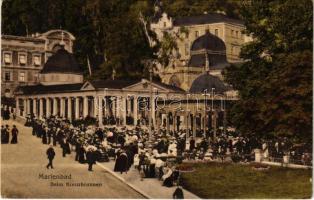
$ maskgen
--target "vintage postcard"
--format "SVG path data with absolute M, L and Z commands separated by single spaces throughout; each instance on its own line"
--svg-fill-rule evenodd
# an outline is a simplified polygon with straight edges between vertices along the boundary
M 313 2 L 309 0 L 282 0 L 270 1 L 248 0 L 75 0 L 1 0 L 1 198 L 36 198 L 163 199 L 299 199 L 312 197 L 312 171 L 313 49 Z

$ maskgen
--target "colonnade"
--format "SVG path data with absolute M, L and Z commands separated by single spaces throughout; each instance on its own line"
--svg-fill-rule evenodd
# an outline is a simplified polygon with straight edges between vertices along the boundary
M 26 117 L 28 114 L 32 114 L 40 119 L 51 116 L 51 115 L 63 117 L 71 121 L 78 119 L 82 119 L 88 116 L 96 118 L 98 121 L 100 126 L 107 125 L 108 118 L 113 118 L 115 123 L 110 125 L 137 125 L 140 118 L 141 119 L 148 119 L 150 114 L 152 119 L 152 124 L 155 129 L 158 129 L 163 126 L 169 131 L 174 131 L 186 129 L 189 134 L 191 131 L 194 137 L 196 132 L 209 129 L 214 131 L 214 135 L 219 127 L 226 128 L 226 110 L 223 102 L 213 101 L 210 107 L 209 99 L 206 104 L 206 108 L 200 104 L 200 106 L 196 103 L 190 102 L 182 107 L 186 109 L 176 110 L 170 106 L 169 108 L 165 110 L 156 107 L 157 100 L 150 102 L 148 95 L 139 97 L 125 94 L 117 95 L 113 94 L 107 95 L 89 95 L 75 96 L 71 94 L 68 96 L 51 96 L 47 97 L 39 96 L 20 96 L 16 98 L 17 111 L 17 115 Z
M 167 132 L 172 131 L 186 130 L 187 134 L 187 138 L 191 136 L 196 137 L 197 130 L 205 134 L 204 130 L 206 131 L 211 130 L 215 138 L 218 128 L 223 128 L 223 130 L 226 130 L 227 117 L 227 113 L 225 108 L 215 108 L 217 109 L 207 110 L 204 114 L 204 110 L 196 109 L 191 110 L 187 111 L 174 111 L 170 109 L 166 110 L 162 110 L 158 112 L 157 127 L 162 126 L 166 128 Z
M 143 112 L 145 112 L 146 117 L 150 112 L 145 109 L 140 108 L 141 99 L 134 96 L 120 95 L 122 96 L 69 96 L 43 97 L 39 96 L 25 97 L 17 97 L 16 100 L 17 113 L 19 117 L 20 116 L 26 117 L 27 115 L 32 114 L 40 119 L 51 116 L 59 116 L 63 118 L 66 118 L 71 121 L 84 118 L 88 116 L 96 118 L 99 122 L 100 125 L 103 125 L 104 119 L 107 117 L 112 117 L 117 120 L 117 125 L 126 125 L 127 117 L 132 118 L 132 125 L 137 125 L 139 117 L 143 116 Z M 153 102 L 153 111 L 156 106 L 154 101 Z

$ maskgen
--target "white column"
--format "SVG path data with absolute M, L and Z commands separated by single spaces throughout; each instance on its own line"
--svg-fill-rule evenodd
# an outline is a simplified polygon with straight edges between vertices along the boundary
M 79 119 L 80 115 L 79 117 L 79 97 L 75 97 L 75 119 Z
M 114 99 L 112 98 L 114 97 L 110 97 L 114 100 L 112 100 L 112 112 L 114 117 L 118 117 L 116 115 L 116 98 Z
M 85 118 L 88 114 L 88 98 L 86 95 L 83 99 L 83 118 Z
M 19 104 L 19 100 L 20 99 L 16 98 L 16 112 L 17 116 L 20 116 L 20 111 Z
M 60 100 L 60 115 L 61 117 L 65 117 L 65 98 L 61 97 Z
M 138 100 L 136 96 L 134 96 L 133 106 L 134 104 L 133 109 L 134 107 L 134 118 L 133 116 L 134 120 L 134 126 L 138 125 L 137 124 L 138 116 Z
M 51 113 L 51 103 L 50 98 L 46 98 L 46 117 L 50 117 Z
M 37 100 L 35 97 L 33 100 L 33 114 L 37 117 L 38 117 L 37 114 Z
M 109 116 L 110 108 L 109 99 L 106 98 L 106 96 L 103 97 L 104 101 L 104 116 L 107 117 Z
M 98 110 L 98 115 L 99 125 L 100 127 L 103 126 L 103 97 L 98 97 L 98 103 L 99 101 Z
M 99 108 L 98 101 L 98 97 L 96 96 L 93 97 L 94 107 L 93 112 L 93 116 L 96 118 L 98 114 L 98 106 Z
M 152 104 L 151 111 L 152 118 L 153 122 L 153 126 L 155 130 L 156 128 L 156 107 L 155 109 L 156 105 L 155 96 L 153 96 Z
M 131 108 L 131 95 L 130 98 L 126 98 L 127 104 L 127 111 L 128 113 L 127 112 L 128 116 L 131 116 L 132 111 Z
M 31 100 L 29 99 L 27 99 L 27 114 L 30 114 L 31 112 Z
M 128 106 L 132 104 L 129 104 L 130 101 L 131 100 L 123 96 L 121 98 L 121 103 L 122 109 L 121 107 L 122 115 L 122 119 L 124 127 L 126 124 L 126 114 L 127 116 L 126 109 L 126 105 L 128 101 Z M 128 110 L 131 111 L 129 106 Z
M 23 116 L 26 117 L 27 117 L 27 99 L 23 99 Z
M 122 102 L 122 97 L 118 96 L 116 98 L 116 118 L 120 119 L 118 120 L 119 122 L 119 126 L 121 122 L 121 117 L 120 113 L 121 109 L 121 105 L 123 101 Z
M 68 97 L 67 102 L 67 109 L 68 107 L 67 112 L 67 117 L 71 122 L 72 120 L 72 98 L 70 97 Z
M 58 111 L 58 109 L 57 98 L 53 98 L 53 115 L 56 116 Z
M 39 100 L 39 119 L 42 119 L 43 117 L 43 100 L 41 97 Z

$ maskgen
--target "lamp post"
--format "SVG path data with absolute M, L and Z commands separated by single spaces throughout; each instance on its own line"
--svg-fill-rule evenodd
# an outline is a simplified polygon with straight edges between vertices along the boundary
M 223 104 L 223 115 L 224 113 L 223 120 L 223 129 L 224 135 L 226 132 L 226 121 L 227 123 L 226 118 L 226 106 L 225 108 L 226 104 L 226 96 L 224 96 L 225 98 Z
M 210 89 L 212 90 L 212 96 L 211 94 L 212 98 L 212 106 L 211 104 L 212 109 L 211 109 L 213 112 L 214 108 L 214 103 L 213 105 L 214 101 L 214 92 L 215 88 Z
M 189 98 L 191 94 L 187 93 L 189 94 L 186 94 L 187 98 L 186 99 L 186 108 L 187 116 L 186 121 L 187 125 L 186 123 L 187 128 L 186 137 L 186 142 L 188 140 L 189 134 L 189 127 L 188 129 L 189 125 L 189 120 L 188 120 L 190 115 L 190 111 L 188 106 L 189 102 L 188 104 L 189 100 Z
M 188 141 L 189 135 L 189 123 L 190 111 L 187 110 L 186 113 L 187 113 L 186 118 L 186 141 Z
M 159 123 L 159 115 L 157 103 L 158 95 L 158 89 L 154 87 L 153 90 L 153 106 L 154 106 L 152 110 L 153 112 L 152 111 L 153 119 L 153 125 L 156 130 L 157 127 L 157 133 L 159 133 L 160 124 Z M 157 111 L 156 109 L 157 107 Z M 157 119 L 156 117 L 157 115 Z
M 214 140 L 216 140 L 216 122 L 212 120 L 216 120 L 216 117 L 214 113 L 214 92 L 215 88 L 210 89 L 212 90 L 212 94 L 211 95 L 212 99 L 211 112 L 211 118 L 213 116 L 214 119 L 211 120 L 213 124 L 213 121 L 215 126 L 213 127 L 214 129 L 214 133 L 213 138 L 214 136 Z
M 203 135 L 205 139 L 206 137 L 206 105 L 207 97 L 206 99 L 207 93 L 207 89 L 205 89 L 204 92 L 203 96 L 204 94 L 204 120 L 203 124 L 204 122 L 204 126 Z
M 152 67 L 153 67 L 151 63 L 148 64 L 150 64 L 149 66 L 149 70 L 150 86 L 150 108 L 149 123 L 149 142 L 151 142 L 152 136 L 152 114 L 153 116 L 152 107 L 153 103 L 152 94 L 153 90 L 152 92 L 152 79 L 153 71 Z
M 104 93 L 104 109 L 105 107 L 104 112 L 105 113 L 101 112 L 101 114 L 104 116 L 105 120 L 106 120 L 108 119 L 106 118 L 107 108 L 107 103 L 106 99 L 108 99 L 106 97 L 108 92 L 108 88 L 105 88 L 104 91 L 105 95 Z M 107 123 L 107 121 L 106 121 L 106 125 Z

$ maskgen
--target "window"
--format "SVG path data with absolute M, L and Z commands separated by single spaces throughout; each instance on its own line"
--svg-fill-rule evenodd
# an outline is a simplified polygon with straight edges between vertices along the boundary
M 234 36 L 234 30 L 231 30 L 231 36 Z
M 19 75 L 19 81 L 21 82 L 25 82 L 25 72 L 20 72 Z
M 215 35 L 218 36 L 219 32 L 218 34 L 218 29 L 215 29 Z
M 33 55 L 33 63 L 35 66 L 39 66 L 41 62 L 41 59 L 39 55 L 35 55 L 34 57 Z
M 25 65 L 26 63 L 26 55 L 24 54 L 19 54 L 19 64 L 21 65 Z
M 238 38 L 238 31 L 236 31 L 236 38 Z
M 164 27 L 167 27 L 167 23 L 165 21 L 163 24 Z
M 4 53 L 4 63 L 7 64 L 11 64 L 12 60 L 12 58 L 10 53 Z
M 34 73 L 34 82 L 38 82 L 39 80 L 39 74 L 38 73 Z
M 199 31 L 195 31 L 195 37 L 198 38 L 199 36 Z
M 9 72 L 5 72 L 4 79 L 6 81 L 11 81 L 11 73 Z

